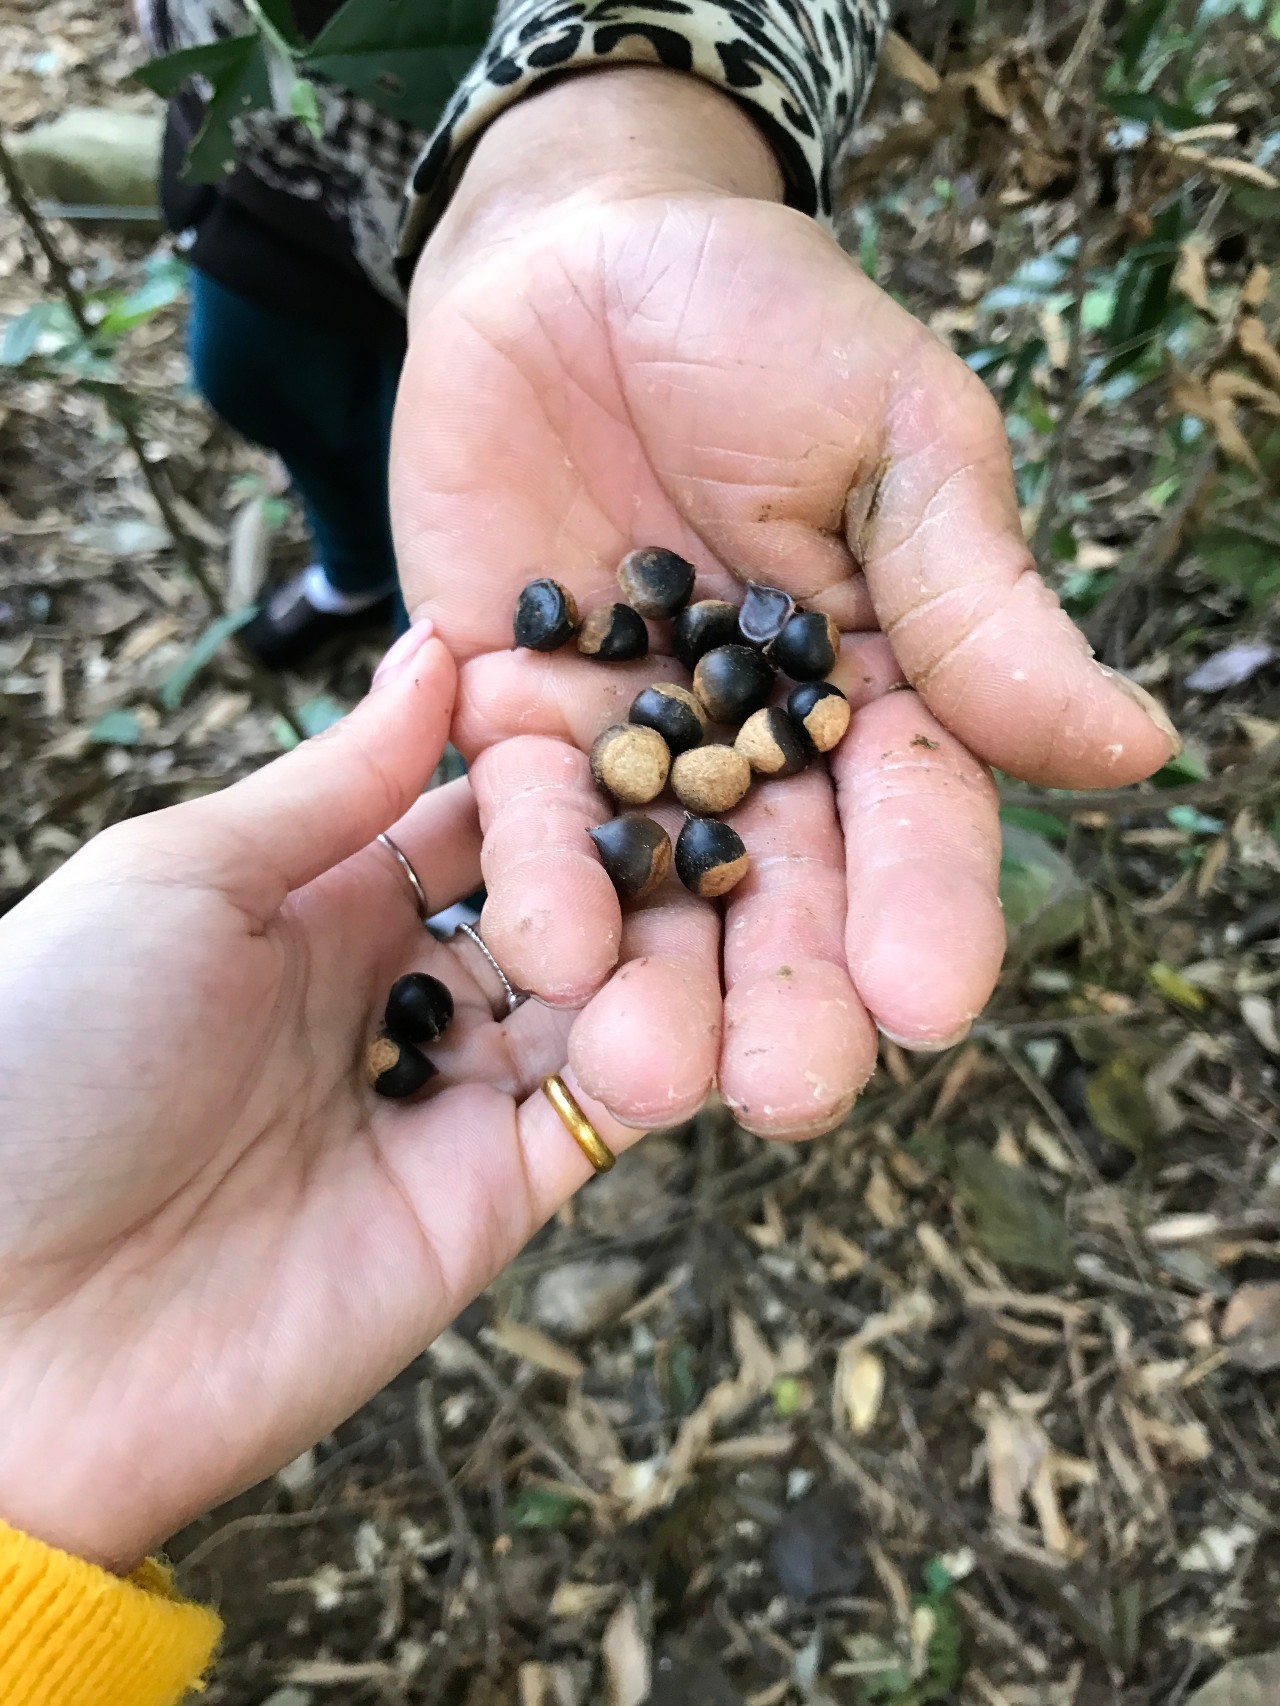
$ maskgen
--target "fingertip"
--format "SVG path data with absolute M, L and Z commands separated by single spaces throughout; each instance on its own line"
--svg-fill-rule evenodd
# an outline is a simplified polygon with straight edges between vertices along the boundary
M 481 924 L 483 937 L 511 982 L 554 1007 L 571 1008 L 583 1005 L 601 986 L 618 961 L 622 934 L 621 910 L 614 889 L 598 861 L 589 856 L 564 851 L 531 857 L 510 872 L 494 873 L 486 863 L 487 898 Z
M 702 1105 L 713 1084 L 720 1038 L 720 993 L 691 966 L 658 956 L 628 960 L 599 992 L 576 1021 L 569 1043 L 569 1061 L 582 1086 L 622 1123 L 647 1129 L 674 1125 L 692 1116 Z

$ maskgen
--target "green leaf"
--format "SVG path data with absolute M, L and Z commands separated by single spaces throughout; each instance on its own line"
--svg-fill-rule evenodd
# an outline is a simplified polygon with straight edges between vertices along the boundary
M 210 661 L 227 638 L 245 626 L 256 613 L 257 606 L 247 606 L 225 614 L 209 625 L 197 639 L 185 657 L 164 680 L 160 686 L 158 696 L 166 709 L 172 711 L 180 705 L 187 690 L 200 672 Z
M 1132 75 L 1169 6 L 1170 0 L 1137 0 L 1129 6 L 1120 46 L 1121 57 L 1125 70 Z
M 1186 980 L 1173 968 L 1158 960 L 1148 967 L 1147 977 L 1152 986 L 1168 1000 L 1190 1012 L 1201 1012 L 1208 1002 L 1204 992 Z
M 1222 820 L 1201 812 L 1191 806 L 1181 805 L 1169 808 L 1166 815 L 1170 823 L 1176 828 L 1193 835 L 1217 835 L 1223 830 L 1224 825 Z
M 321 733 L 341 720 L 347 714 L 346 708 L 330 695 L 322 693 L 309 699 L 298 709 L 297 718 L 308 737 Z
M 1084 924 L 1089 891 L 1068 860 L 1040 833 L 1005 818 L 1002 823 L 1002 854 L 999 882 L 999 893 L 1009 935 L 1021 945 L 1049 950 L 1078 936 Z
M 1139 1156 L 1148 1152 L 1159 1134 L 1159 1125 L 1145 1087 L 1146 1064 L 1137 1054 L 1125 1053 L 1114 1057 L 1091 1074 L 1085 1086 L 1085 1104 L 1094 1126 L 1105 1138 Z
M 1243 595 L 1254 609 L 1265 610 L 1280 594 L 1280 552 L 1273 543 L 1248 531 L 1246 526 L 1225 520 L 1203 529 L 1196 541 L 1196 553 L 1203 571 L 1213 580 Z
M 114 709 L 103 714 L 87 731 L 91 740 L 105 744 L 128 746 L 137 745 L 141 737 L 141 729 L 136 713 L 128 709 Z
M 583 1501 L 568 1493 L 536 1486 L 523 1488 L 508 1503 L 506 1514 L 507 1529 L 524 1530 L 556 1530 L 564 1528 L 583 1505 Z
M 326 76 L 365 99 L 387 115 L 429 131 L 489 37 L 495 10 L 494 0 L 442 0 L 430 6 L 409 7 L 400 0 L 347 0 L 302 55 L 299 69 Z
M 136 78 L 158 95 L 168 98 L 178 93 L 193 75 L 201 75 L 214 82 L 239 68 L 258 43 L 257 35 L 249 34 L 181 50 L 151 59 L 134 73 Z
M 290 88 L 290 108 L 294 116 L 298 118 L 313 137 L 318 138 L 322 135 L 322 125 L 316 87 L 308 78 L 295 78 Z
M 232 125 L 234 118 L 271 106 L 270 70 L 266 50 L 258 36 L 232 38 L 241 44 L 240 56 L 212 78 L 213 94 L 206 107 L 204 123 L 189 149 L 182 174 L 185 181 L 199 184 L 219 182 L 236 165 Z
M 0 366 L 18 367 L 33 355 L 42 336 L 52 330 L 65 331 L 68 316 L 64 305 L 59 302 L 38 302 L 5 323 L 3 341 L 0 345 Z
M 1165 318 L 1183 227 L 1183 207 L 1180 200 L 1172 202 L 1155 220 L 1151 239 L 1130 249 L 1126 256 L 1113 314 L 1103 333 L 1103 342 L 1114 352 L 1104 372 L 1108 378 L 1137 363 L 1145 354 Z
M 1030 831 L 1055 842 L 1064 843 L 1069 837 L 1069 828 L 1064 821 L 1050 813 L 1029 808 L 1006 805 L 1002 807 L 1000 814 L 1002 822 Z
M 1208 773 L 1205 764 L 1189 747 L 1167 762 L 1151 779 L 1158 788 L 1171 788 L 1206 779 Z
M 124 335 L 182 297 L 187 284 L 187 267 L 175 257 L 168 256 L 168 265 L 151 268 L 148 277 L 136 289 L 117 297 L 95 329 L 95 338 L 109 340 Z
M 1071 1242 L 1067 1228 L 1058 1208 L 1046 1197 L 1028 1169 L 1010 1167 L 972 1141 L 960 1146 L 955 1158 L 954 1176 L 958 1197 L 970 1215 L 977 1240 L 992 1258 L 1003 1265 L 1038 1272 L 1063 1281 L 1073 1273 Z

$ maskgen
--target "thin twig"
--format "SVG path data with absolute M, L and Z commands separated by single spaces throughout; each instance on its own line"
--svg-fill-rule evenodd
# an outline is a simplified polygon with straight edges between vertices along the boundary
M 1033 555 L 1038 563 L 1044 564 L 1056 521 L 1059 494 L 1066 466 L 1067 454 L 1075 420 L 1083 403 L 1084 340 L 1083 331 L 1083 307 L 1087 286 L 1091 231 L 1088 222 L 1088 164 L 1083 144 L 1078 153 L 1077 214 L 1077 244 L 1071 283 L 1072 298 L 1066 380 L 1066 400 L 1057 421 L 1048 453 L 1043 495 L 1032 544 Z
M 1100 812 L 1121 817 L 1149 812 L 1162 813 L 1172 807 L 1223 804 L 1267 793 L 1280 779 L 1280 740 L 1274 741 L 1243 764 L 1221 776 L 1181 787 L 1140 794 L 1132 787 L 1043 794 L 1026 788 L 1001 791 L 1001 802 L 1004 806 L 1032 809 L 1066 817 Z
M 129 408 L 108 389 L 101 393 L 105 406 L 127 442 L 158 511 L 186 568 L 215 616 L 225 614 L 225 603 L 203 560 L 199 544 L 184 527 L 165 478 L 146 453 L 145 440 Z M 96 333 L 86 299 L 44 218 L 30 197 L 0 133 L 0 178 L 23 225 L 46 261 L 54 283 L 83 339 L 91 343 Z M 238 634 L 232 637 L 248 669 L 254 692 L 280 716 L 299 740 L 306 739 L 306 731 L 293 712 L 283 691 Z

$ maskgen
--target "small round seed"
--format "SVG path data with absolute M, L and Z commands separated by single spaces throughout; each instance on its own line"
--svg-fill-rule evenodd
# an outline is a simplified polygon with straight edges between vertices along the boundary
M 693 670 L 701 658 L 713 648 L 741 642 L 737 606 L 723 600 L 709 599 L 689 605 L 675 620 L 672 630 L 672 650 L 679 661 L 689 670 Z
M 516 646 L 546 652 L 555 650 L 566 644 L 574 635 L 579 619 L 576 604 L 571 593 L 557 581 L 543 578 L 528 583 L 519 595 L 514 616 L 514 638 Z
M 709 744 L 683 753 L 674 760 L 671 772 L 671 785 L 681 804 L 695 813 L 714 814 L 729 811 L 741 801 L 750 787 L 751 769 L 747 759 L 730 745 Z
M 643 616 L 652 619 L 666 619 L 674 617 L 687 606 L 692 595 L 695 573 L 693 565 L 673 551 L 657 547 L 649 547 L 630 552 L 621 562 L 617 578 L 630 605 Z
M 632 703 L 629 713 L 630 723 L 651 728 L 661 735 L 673 756 L 698 745 L 705 735 L 706 723 L 705 714 L 695 695 L 686 688 L 673 684 L 657 683 L 643 690 Z
M 799 773 L 807 766 L 812 750 L 806 736 L 786 711 L 776 707 L 766 707 L 756 712 L 744 723 L 735 740 L 735 748 L 748 762 L 752 770 L 769 777 L 786 777 Z
M 649 638 L 644 619 L 633 609 L 624 603 L 615 603 L 590 613 L 583 621 L 577 635 L 578 650 L 585 655 L 596 657 L 603 661 L 629 661 L 644 657 L 648 652 Z
M 743 841 L 730 826 L 713 818 L 689 817 L 676 842 L 675 859 L 677 874 L 686 888 L 702 898 L 715 898 L 728 892 L 747 874 L 749 860 Z
M 770 643 L 779 635 L 795 608 L 795 601 L 785 591 L 750 581 L 738 617 L 739 628 L 742 638 L 752 645 L 762 646 Z
M 638 813 L 627 813 L 588 831 L 604 867 L 620 896 L 627 899 L 643 899 L 662 883 L 670 867 L 672 855 L 671 842 L 665 830 L 652 819 Z
M 841 690 L 827 682 L 806 682 L 794 688 L 787 698 L 787 711 L 794 722 L 802 728 L 816 752 L 827 752 L 836 746 L 847 730 L 851 716 L 851 706 Z
M 381 1034 L 367 1046 L 364 1065 L 367 1080 L 376 1093 L 384 1097 L 396 1099 L 407 1097 L 421 1088 L 436 1074 L 437 1068 L 415 1045 Z
M 747 646 L 738 644 L 719 647 L 705 654 L 700 660 L 694 672 L 694 690 L 709 717 L 717 723 L 738 724 L 768 701 L 774 685 L 775 673 L 769 662 L 758 652 Z
M 416 972 L 399 977 L 391 986 L 384 1013 L 384 1027 L 390 1036 L 403 1043 L 420 1044 L 437 1040 L 444 1032 L 454 1016 L 454 1000 L 445 983 L 428 974 Z
M 797 681 L 818 681 L 824 679 L 834 667 L 839 654 L 839 631 L 831 618 L 820 612 L 810 610 L 794 613 L 787 622 L 772 645 L 770 656 L 779 670 Z
M 592 773 L 599 786 L 626 805 L 643 805 L 656 798 L 666 785 L 670 768 L 670 753 L 661 736 L 653 729 L 627 724 L 616 724 L 604 730 L 593 745 L 590 757 Z

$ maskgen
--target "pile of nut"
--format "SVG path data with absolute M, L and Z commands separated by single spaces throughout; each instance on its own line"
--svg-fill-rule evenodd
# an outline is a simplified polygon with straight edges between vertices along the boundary
M 663 682 L 644 689 L 630 706 L 628 721 L 605 728 L 592 745 L 591 766 L 596 783 L 618 803 L 632 808 L 652 803 L 669 786 L 689 814 L 673 850 L 677 876 L 692 893 L 710 899 L 727 893 L 746 875 L 750 860 L 739 834 L 715 815 L 732 810 L 745 797 L 754 775 L 788 777 L 837 745 L 850 724 L 850 705 L 839 689 L 825 679 L 835 669 L 840 637 L 830 617 L 798 607 L 788 593 L 751 582 L 740 607 L 716 598 L 691 603 L 695 574 L 692 564 L 668 549 L 651 547 L 629 552 L 617 570 L 625 598 L 580 618 L 573 596 L 554 579 L 536 579 L 521 591 L 514 617 L 515 645 L 543 652 L 555 651 L 575 640 L 580 653 L 609 662 L 638 660 L 650 649 L 647 621 L 671 621 L 671 651 L 692 673 L 692 688 Z M 604 867 L 622 898 L 643 898 L 663 882 L 672 861 L 671 841 L 656 820 L 630 810 L 590 832 Z M 773 704 L 780 674 L 794 681 L 783 705 Z M 738 731 L 731 743 L 710 733 L 713 725 Z

